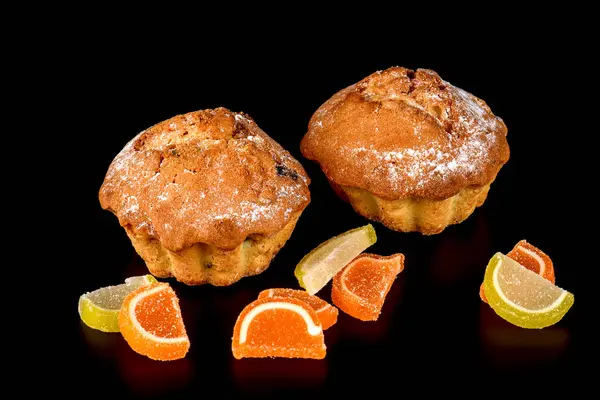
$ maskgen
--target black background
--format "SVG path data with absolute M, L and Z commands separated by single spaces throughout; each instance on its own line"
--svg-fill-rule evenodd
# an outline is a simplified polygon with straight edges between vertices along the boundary
M 567 101 L 578 82 L 568 63 L 577 52 L 559 31 L 533 29 L 511 40 L 493 38 L 478 30 L 469 39 L 446 32 L 432 39 L 404 41 L 369 37 L 364 43 L 352 42 L 340 33 L 312 40 L 280 39 L 275 31 L 246 41 L 241 33 L 238 40 L 224 43 L 199 37 L 195 44 L 181 46 L 144 43 L 137 40 L 92 39 L 65 68 L 75 109 L 75 134 L 84 150 L 71 153 L 68 161 L 78 170 L 68 179 L 73 192 L 67 224 L 75 228 L 69 237 L 71 281 L 67 330 L 69 355 L 73 356 L 68 388 L 97 395 L 135 397 L 167 396 L 276 397 L 285 395 L 333 397 L 371 391 L 395 393 L 394 398 L 417 390 L 424 396 L 439 392 L 461 394 L 495 393 L 502 387 L 510 393 L 513 383 L 535 391 L 571 385 L 581 369 L 579 361 L 578 301 L 560 323 L 542 330 L 528 330 L 509 325 L 479 300 L 478 291 L 487 262 L 496 251 L 506 253 L 522 238 L 545 251 L 554 261 L 557 284 L 579 296 L 581 256 L 574 250 L 576 242 L 571 195 L 576 185 L 569 166 L 580 161 L 565 136 L 575 135 L 576 105 Z M 384 255 L 401 252 L 406 256 L 405 268 L 390 291 L 379 322 L 361 322 L 341 313 L 337 324 L 325 333 L 327 356 L 324 360 L 251 359 L 235 360 L 231 353 L 231 337 L 237 314 L 265 287 L 298 287 L 292 271 L 301 257 L 327 238 L 368 222 L 335 196 L 317 166 L 302 157 L 298 147 L 312 113 L 335 92 L 378 70 L 395 65 L 436 70 L 443 79 L 482 98 L 507 125 L 511 157 L 493 184 L 487 200 L 469 219 L 434 236 L 394 232 L 375 222 L 379 241 L 368 251 Z M 104 286 L 121 283 L 126 277 L 147 272 L 114 215 L 100 208 L 97 195 L 108 165 L 126 142 L 141 130 L 177 114 L 221 106 L 248 113 L 262 129 L 300 160 L 311 178 L 312 201 L 300 219 L 291 238 L 263 274 L 245 279 L 230 287 L 189 287 L 168 279 L 178 294 L 192 348 L 184 360 L 158 363 L 132 352 L 120 335 L 94 331 L 80 322 L 76 309 L 79 294 Z M 318 294 L 329 299 L 330 284 Z

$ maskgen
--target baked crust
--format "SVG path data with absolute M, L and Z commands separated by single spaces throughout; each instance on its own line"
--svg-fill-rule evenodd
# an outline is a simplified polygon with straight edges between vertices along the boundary
M 380 222 L 389 228 L 397 231 L 406 232 L 416 231 L 426 235 L 438 234 L 444 230 L 447 226 L 460 223 L 470 216 L 476 208 L 482 205 L 486 199 L 491 184 L 478 186 L 471 186 L 463 188 L 455 195 L 445 199 L 438 200 L 413 197 L 395 200 L 387 200 L 380 198 L 365 190 L 351 187 L 337 187 L 335 192 L 340 191 L 358 213 L 370 219 Z
M 289 222 L 280 230 L 268 236 L 257 234 L 251 235 L 235 248 L 231 249 L 223 249 L 203 243 L 198 243 L 177 252 L 166 249 L 159 241 L 143 233 L 133 233 L 127 229 L 127 233 L 136 251 L 144 260 L 150 272 L 155 276 L 163 278 L 174 277 L 179 281 L 188 285 L 199 285 L 208 283 L 217 286 L 229 286 L 244 277 L 256 275 L 266 270 L 273 258 L 290 237 L 294 229 L 301 211 L 292 214 Z
M 214 246 L 224 251 L 237 249 L 250 235 L 269 237 L 288 226 L 310 202 L 309 179 L 300 163 L 258 127 L 254 121 L 245 114 L 232 112 L 224 108 L 218 108 L 179 115 L 155 125 L 139 134 L 129 142 L 111 163 L 99 193 L 100 205 L 115 214 L 130 237 L 159 242 L 162 248 L 171 252 L 179 252 L 199 243 Z
M 302 154 L 307 158 L 318 162 L 328 179 L 336 185 L 366 190 L 381 199 L 393 201 L 411 198 L 447 200 L 467 187 L 483 187 L 490 184 L 509 157 L 509 148 L 506 139 L 507 129 L 501 118 L 494 116 L 484 101 L 444 81 L 434 71 L 423 69 L 415 71 L 400 67 L 394 67 L 371 75 L 336 94 L 322 105 L 311 118 L 308 131 L 301 143 Z

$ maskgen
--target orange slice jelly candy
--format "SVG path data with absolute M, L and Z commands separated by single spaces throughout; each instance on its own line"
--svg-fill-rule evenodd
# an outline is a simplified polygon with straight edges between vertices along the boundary
M 119 315 L 119 328 L 124 338 L 133 350 L 152 359 L 165 361 L 183 358 L 189 350 L 190 344 L 184 325 L 178 299 L 172 288 L 166 283 L 155 283 L 147 286 L 143 286 L 127 295 L 124 300 Z
M 232 351 L 235 359 L 276 357 L 324 359 L 326 352 L 322 327 L 319 319 L 312 307 L 305 302 L 291 297 L 264 297 L 254 301 L 245 307 L 238 317 L 234 329 L 232 344 Z
M 260 292 L 258 298 L 273 297 L 291 297 L 305 302 L 314 309 L 321 323 L 323 330 L 325 330 L 334 325 L 337 321 L 338 313 L 338 309 L 315 295 L 311 295 L 304 290 L 300 290 L 283 288 L 276 288 L 272 289 L 267 289 Z
M 532 245 L 525 240 L 520 240 L 515 246 L 515 247 L 506 255 L 526 268 L 540 275 L 549 281 L 554 284 L 555 282 L 553 263 L 549 256 L 536 247 Z M 483 282 L 480 287 L 480 297 L 483 302 L 488 303 L 484 293 Z
M 364 253 L 357 257 L 334 276 L 332 290 L 332 300 L 335 305 L 348 314 L 363 321 L 377 321 L 386 297 L 396 277 L 404 268 L 404 255 L 400 253 L 389 256 L 380 256 L 372 254 Z

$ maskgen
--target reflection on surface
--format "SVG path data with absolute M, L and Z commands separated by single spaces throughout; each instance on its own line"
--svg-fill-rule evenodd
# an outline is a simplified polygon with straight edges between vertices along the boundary
M 115 363 L 122 381 L 126 383 L 133 392 L 140 393 L 158 393 L 176 390 L 186 387 L 191 379 L 193 372 L 193 367 L 189 355 L 181 360 L 164 362 L 152 360 L 133 351 L 120 333 L 107 333 L 90 328 L 80 321 L 80 329 L 87 345 L 87 349 L 95 358 L 103 359 L 110 364 L 96 364 L 105 367 L 109 365 L 111 369 Z
M 184 359 L 169 361 L 156 361 L 135 353 L 123 339 L 121 348 L 117 356 L 120 375 L 127 384 L 132 392 L 143 394 L 155 394 L 180 390 L 188 386 L 193 375 L 193 365 L 188 354 Z
M 267 391 L 279 387 L 293 386 L 307 388 L 317 387 L 323 384 L 327 376 L 328 364 L 327 358 L 320 360 L 305 359 L 267 358 L 252 358 L 237 360 L 233 358 L 231 368 L 236 385 L 245 390 L 260 391 Z
M 454 235 L 444 234 L 437 236 L 438 242 L 431 257 L 431 276 L 435 282 L 443 284 L 453 284 L 462 280 L 471 275 L 480 271 L 482 277 L 488 261 L 495 252 L 491 247 L 491 241 L 489 229 L 484 215 L 476 210 L 475 214 L 458 226 L 452 226 L 448 228 L 455 231 Z
M 558 357 L 565 352 L 570 342 L 570 332 L 559 324 L 541 329 L 527 329 L 516 326 L 506 321 L 497 315 L 490 306 L 482 302 L 480 306 L 480 315 L 479 322 L 481 343 L 486 357 L 495 364 L 535 364 L 545 362 Z
M 119 332 L 113 333 L 106 333 L 89 327 L 81 320 L 79 321 L 80 327 L 80 331 L 88 345 L 87 348 L 93 355 L 99 358 L 111 358 L 115 356 L 123 339 Z

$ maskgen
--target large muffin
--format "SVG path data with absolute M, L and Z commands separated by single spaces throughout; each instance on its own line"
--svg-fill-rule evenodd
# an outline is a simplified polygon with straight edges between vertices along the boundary
M 299 162 L 265 133 L 246 115 L 219 108 L 175 116 L 140 133 L 127 144 L 111 163 L 99 193 L 101 206 L 114 213 L 152 274 L 161 277 L 173 276 L 179 281 L 192 285 L 208 283 L 221 286 L 231 284 L 246 276 L 258 274 L 266 269 L 275 255 L 289 238 L 301 213 L 310 202 L 309 179 Z
M 379 221 L 391 229 L 407 232 L 416 231 L 426 234 L 439 233 L 449 225 L 461 222 L 485 201 L 491 184 L 499 171 L 509 158 L 506 127 L 501 118 L 495 116 L 485 102 L 443 80 L 434 71 L 423 69 L 414 70 L 398 67 L 375 73 L 336 94 L 322 105 L 311 118 L 308 131 L 301 142 L 301 151 L 306 158 L 317 161 L 336 193 L 349 201 L 357 212 L 368 218 Z

